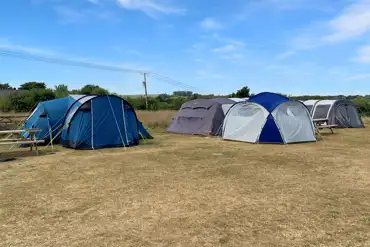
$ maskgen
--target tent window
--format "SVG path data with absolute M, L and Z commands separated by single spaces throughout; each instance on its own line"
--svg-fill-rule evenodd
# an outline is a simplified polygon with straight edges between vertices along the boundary
M 311 113 L 313 106 L 311 105 L 307 105 L 307 108 L 310 114 L 311 114 Z
M 327 118 L 327 115 L 331 105 L 317 105 L 315 110 L 313 118 L 316 119 Z
M 80 110 L 85 111 L 91 111 L 91 101 L 92 100 L 88 101 L 81 106 L 80 109 Z
M 45 110 L 43 110 L 41 114 L 39 116 L 40 118 L 44 118 L 47 117 L 47 114 Z

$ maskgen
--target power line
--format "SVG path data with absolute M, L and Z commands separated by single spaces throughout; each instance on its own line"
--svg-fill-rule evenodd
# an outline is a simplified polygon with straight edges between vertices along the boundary
M 190 89 L 194 90 L 198 89 L 193 86 L 189 85 L 159 74 L 158 73 L 141 70 L 129 69 L 120 67 L 104 65 L 87 62 L 84 62 L 73 60 L 64 59 L 48 57 L 38 55 L 34 55 L 5 51 L 0 51 L 0 56 L 16 58 L 25 60 L 36 61 L 52 64 L 57 64 L 69 66 L 82 67 L 96 69 L 111 71 L 130 73 L 134 73 L 143 75 L 146 74 L 154 78 L 155 79 L 177 87 Z
M 183 83 L 177 81 L 164 76 L 162 76 L 156 73 L 148 73 L 148 76 L 150 76 L 160 81 L 162 81 L 169 84 L 179 87 L 193 90 L 197 90 L 197 88 L 193 86 Z
M 136 73 L 140 74 L 147 73 L 147 71 L 128 69 L 119 67 L 103 65 L 86 62 L 82 62 L 80 61 L 63 59 L 55 58 L 40 56 L 26 54 L 4 51 L 0 51 L 0 56 L 4 56 L 28 60 L 38 61 L 48 63 L 65 65 L 70 66 L 82 67 L 98 69 L 116 71 L 121 72 Z

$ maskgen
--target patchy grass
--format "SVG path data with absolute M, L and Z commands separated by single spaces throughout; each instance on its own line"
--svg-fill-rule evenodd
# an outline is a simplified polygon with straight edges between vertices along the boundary
M 20 157 L 15 161 L 0 164 L 0 246 L 165 246 L 334 246 L 370 246 L 370 168 L 369 164 L 370 144 L 370 128 L 337 130 L 334 135 L 323 135 L 323 140 L 316 143 L 288 145 L 258 145 L 223 141 L 219 139 L 157 133 L 154 140 L 148 140 L 136 147 L 87 151 L 79 151 L 57 148 L 55 153 L 36 157 L 27 155 L 28 151 L 17 151 L 10 155 Z M 148 125 L 156 126 L 157 113 L 139 113 L 140 118 Z M 168 120 L 171 113 L 161 113 L 160 125 Z

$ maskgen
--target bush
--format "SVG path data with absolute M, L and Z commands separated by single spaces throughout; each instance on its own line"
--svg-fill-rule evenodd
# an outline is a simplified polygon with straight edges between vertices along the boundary
M 370 99 L 369 99 L 362 97 L 358 97 L 354 99 L 353 98 L 353 102 L 357 105 L 359 111 L 362 116 L 370 116 Z
M 18 112 L 27 112 L 31 110 L 40 102 L 55 99 L 55 93 L 50 89 L 32 89 L 32 90 L 20 93 L 14 93 L 9 96 L 8 100 L 9 105 L 9 109 Z
M 11 109 L 9 99 L 8 97 L 4 98 L 0 98 L 0 111 L 3 112 L 9 112 Z

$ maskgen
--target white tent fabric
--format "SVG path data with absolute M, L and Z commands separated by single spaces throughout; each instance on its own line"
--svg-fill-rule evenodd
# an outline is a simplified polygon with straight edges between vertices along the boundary
M 77 108 L 75 108 L 69 112 L 66 118 L 66 121 L 65 122 L 67 126 L 70 122 L 72 118 L 75 114 L 75 112 L 79 110 L 79 108 L 75 107 Z M 93 96 L 87 96 L 82 98 L 77 101 L 80 104 L 78 105 L 82 105 L 86 102 L 87 102 L 92 99 L 98 96 L 94 95 L 91 95 Z
M 233 105 L 234 104 L 222 104 L 222 108 L 225 115 L 226 115 L 228 111 Z M 235 103 L 240 102 L 246 101 L 250 98 L 227 98 L 229 99 L 235 102 Z
M 311 117 L 307 109 L 304 105 L 293 101 L 289 101 L 291 102 L 286 102 L 278 106 L 272 113 L 276 123 L 278 126 L 281 134 L 285 143 L 293 143 L 311 141 L 315 141 L 315 132 L 313 122 L 311 121 Z
M 319 100 L 309 100 L 302 102 L 305 104 L 309 111 L 311 115 L 313 115 L 313 111 L 316 104 Z
M 229 99 L 234 101 L 237 102 L 247 101 L 249 98 L 229 98 Z
M 224 104 L 221 106 L 224 114 L 226 115 L 228 111 L 233 105 L 234 104 Z
M 269 112 L 262 106 L 256 103 L 250 102 L 241 102 L 235 104 L 229 111 L 225 118 L 223 126 L 223 139 L 254 143 L 259 142 L 260 137 L 269 116 Z M 309 112 L 302 102 L 289 101 L 281 104 L 273 110 L 271 114 L 283 140 L 283 143 L 292 143 L 316 141 L 314 126 Z
M 225 119 L 223 126 L 223 139 L 230 140 L 242 141 L 247 142 L 256 143 L 269 113 L 265 108 L 257 104 L 249 102 L 235 104 L 233 108 L 228 113 Z
M 312 108 L 311 114 L 313 119 L 328 119 L 328 124 L 334 124 L 341 128 L 360 128 L 364 126 L 359 113 L 356 106 L 352 101 L 348 100 L 309 100 L 304 102 L 307 108 Z

